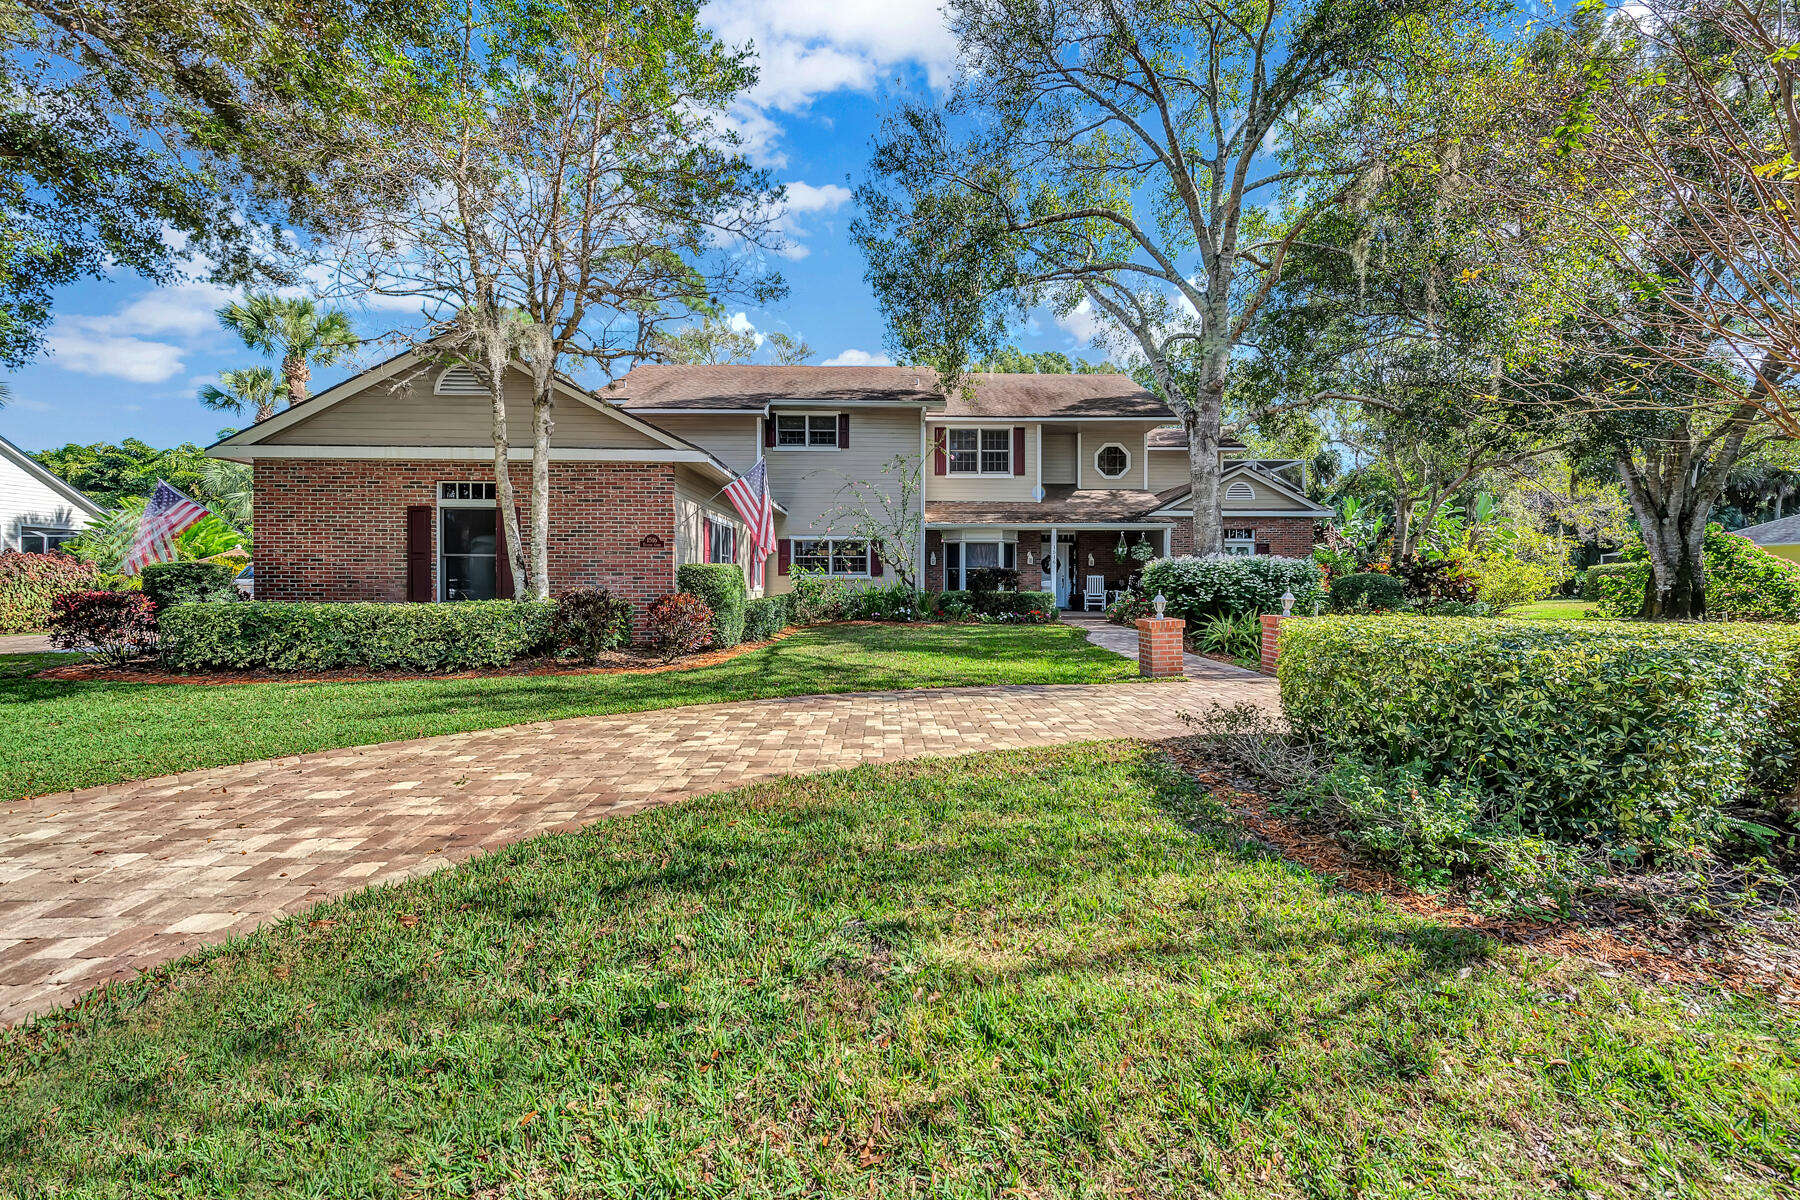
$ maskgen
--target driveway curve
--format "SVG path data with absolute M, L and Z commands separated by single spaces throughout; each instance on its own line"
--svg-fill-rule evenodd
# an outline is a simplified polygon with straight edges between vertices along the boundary
M 688 707 L 524 725 L 301 755 L 39 797 L 0 807 L 0 1026 L 64 1005 L 91 989 L 354 889 L 417 876 L 513 841 L 771 777 L 904 759 L 1124 737 L 1155 738 L 1179 731 L 1177 713 L 1216 701 L 1276 705 L 1274 680 L 1190 656 L 1188 680 L 1087 686 L 1008 686 L 846 694 Z

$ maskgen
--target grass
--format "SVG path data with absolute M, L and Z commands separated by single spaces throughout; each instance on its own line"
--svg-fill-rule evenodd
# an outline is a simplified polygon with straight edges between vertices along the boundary
M 1116 743 L 893 765 L 769 783 L 529 842 L 417 881 L 354 895 L 122 987 L 69 1017 L 0 1035 L 0 1194 L 108 1196 L 857 1197 L 1328 1197 L 1663 1196 L 1756 1198 L 1792 1194 L 1800 1162 L 1795 1022 L 1758 1003 L 1683 995 L 1501 946 L 1348 893 L 1240 844 L 1189 782 L 1149 747 Z
M 1506 618 L 1555 620 L 1585 618 L 1598 612 L 1598 606 L 1591 602 L 1574 599 L 1557 599 L 1538 602 L 1505 612 Z
M 1089 644 L 1081 632 L 1069 626 L 886 625 L 817 627 L 712 666 L 645 675 L 580 675 L 201 686 L 31 680 L 22 676 L 65 659 L 41 654 L 0 658 L 0 800 L 309 751 L 568 717 L 805 694 L 947 686 L 1095 683 L 1136 677 L 1136 662 Z

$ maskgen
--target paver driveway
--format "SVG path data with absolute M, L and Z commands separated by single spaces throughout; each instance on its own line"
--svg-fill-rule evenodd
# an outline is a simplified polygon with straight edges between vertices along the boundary
M 580 718 L 309 754 L 51 795 L 0 807 L 0 1025 L 68 1003 L 84 991 L 352 889 L 414 876 L 518 839 L 768 777 L 881 761 L 1121 737 L 1159 737 L 1178 731 L 1177 711 L 1217 700 L 1275 703 L 1273 679 L 1191 658 L 1188 681 L 1080 686 L 1010 686 L 801 697 Z

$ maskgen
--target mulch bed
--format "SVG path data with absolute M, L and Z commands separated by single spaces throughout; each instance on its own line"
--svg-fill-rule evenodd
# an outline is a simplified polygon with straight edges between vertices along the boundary
M 1566 920 L 1536 920 L 1500 917 L 1475 911 L 1452 895 L 1423 894 L 1403 884 L 1385 869 L 1339 843 L 1328 832 L 1273 814 L 1270 801 L 1233 769 L 1204 757 L 1182 738 L 1163 743 L 1170 755 L 1260 841 L 1285 857 L 1353 892 L 1381 895 L 1397 907 L 1440 922 L 1550 954 L 1580 957 L 1606 970 L 1631 973 L 1658 983 L 1723 987 L 1735 992 L 1765 996 L 1785 1006 L 1800 1006 L 1800 923 L 1788 912 L 1752 915 L 1739 921 L 1745 930 L 1673 928 L 1648 911 L 1615 901 L 1591 905 Z
M 307 673 L 264 671 L 232 671 L 197 674 L 170 673 L 159 669 L 154 660 L 147 658 L 120 668 L 89 662 L 50 667 L 29 677 L 43 680 L 210 686 L 268 683 L 341 683 L 592 675 L 644 675 L 709 666 L 766 647 L 799 631 L 788 627 L 764 642 L 745 642 L 728 649 L 704 652 L 664 664 L 656 652 L 639 646 L 603 654 L 595 666 L 554 660 L 526 660 L 506 667 L 442 673 L 325 671 Z

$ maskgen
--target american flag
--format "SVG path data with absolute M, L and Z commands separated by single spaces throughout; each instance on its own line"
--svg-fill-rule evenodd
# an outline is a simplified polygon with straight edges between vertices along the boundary
M 147 564 L 173 560 L 176 556 L 174 541 L 183 532 L 208 515 L 209 510 L 184 495 L 165 481 L 159 480 L 143 511 L 136 538 L 123 563 L 125 575 L 137 573 Z
M 751 581 L 753 586 L 761 587 L 764 581 L 765 559 L 774 548 L 774 523 L 772 502 L 768 490 L 765 460 L 759 460 L 748 472 L 736 479 L 723 490 L 736 510 L 745 520 L 752 548 L 751 563 Z

